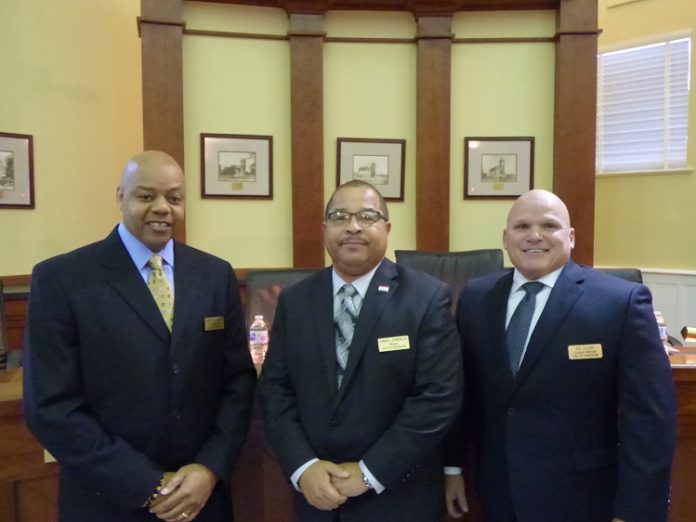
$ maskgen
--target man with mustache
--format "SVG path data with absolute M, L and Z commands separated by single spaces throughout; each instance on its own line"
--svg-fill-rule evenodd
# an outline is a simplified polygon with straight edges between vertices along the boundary
M 173 158 L 160 151 L 145 151 L 128 160 L 116 194 L 123 220 L 105 239 L 38 264 L 33 270 L 25 345 L 24 404 L 28 428 L 57 459 L 60 465 L 59 521 L 64 522 L 192 522 L 230 522 L 232 513 L 228 479 L 244 440 L 249 422 L 255 375 L 247 347 L 245 324 L 235 275 L 229 263 L 173 240 L 173 227 L 184 218 L 185 186 L 183 171 Z
M 467 408 L 447 439 L 447 501 L 450 515 L 460 517 L 467 504 L 460 468 L 467 453 L 465 439 L 472 435 L 477 452 L 475 489 L 481 498 L 486 522 L 666 522 L 669 499 L 670 468 L 675 444 L 676 416 L 675 394 L 669 362 L 659 337 L 648 288 L 575 264 L 570 257 L 576 236 L 565 204 L 553 193 L 535 189 L 520 196 L 509 212 L 502 240 L 515 269 L 468 281 L 458 300 L 457 319 L 467 379 Z
M 270 338 L 270 346 L 260 379 L 260 390 L 267 434 L 284 470 L 296 489 L 295 509 L 302 522 L 419 522 L 440 521 L 444 517 L 442 461 L 436 448 L 459 411 L 462 392 L 462 375 L 457 334 L 451 314 L 448 286 L 430 276 L 393 263 L 384 257 L 391 225 L 386 204 L 380 193 L 370 184 L 355 179 L 337 188 L 327 204 L 323 226 L 325 247 L 334 265 L 281 292 Z

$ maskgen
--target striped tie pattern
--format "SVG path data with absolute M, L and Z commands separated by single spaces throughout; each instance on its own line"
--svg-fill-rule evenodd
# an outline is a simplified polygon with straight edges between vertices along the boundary
M 151 268 L 151 273 L 147 283 L 148 288 L 152 294 L 170 332 L 172 332 L 174 303 L 174 295 L 170 284 L 162 269 L 162 257 L 156 254 L 150 257 L 149 264 Z
M 543 289 L 545 285 L 539 282 L 529 282 L 522 285 L 525 295 L 517 307 L 508 325 L 506 332 L 506 336 L 510 365 L 513 375 L 516 374 L 520 365 L 525 343 L 528 335 L 531 322 L 535 310 L 536 300 L 536 295 Z
M 340 306 L 334 321 L 335 330 L 338 385 L 340 386 L 347 362 L 349 354 L 349 348 L 352 341 L 355 325 L 358 314 L 358 305 L 355 301 L 360 299 L 355 288 L 351 284 L 346 284 L 339 290 Z

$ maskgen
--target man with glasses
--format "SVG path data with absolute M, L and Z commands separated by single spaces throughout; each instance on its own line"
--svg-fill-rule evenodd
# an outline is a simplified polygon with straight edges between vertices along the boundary
M 459 411 L 462 393 L 462 375 L 457 333 L 451 316 L 449 291 L 445 284 L 427 275 L 393 263 L 384 257 L 391 225 L 385 200 L 372 185 L 355 179 L 338 188 L 327 204 L 323 226 L 325 247 L 334 265 L 281 292 L 260 387 L 267 434 L 284 470 L 296 489 L 296 512 L 302 521 L 346 521 L 423 522 L 443 520 L 444 512 L 441 460 L 436 448 Z

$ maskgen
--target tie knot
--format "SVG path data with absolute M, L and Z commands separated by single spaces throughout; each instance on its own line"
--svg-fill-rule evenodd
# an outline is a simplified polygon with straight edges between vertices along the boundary
M 545 286 L 542 282 L 529 282 L 522 285 L 522 287 L 528 296 L 529 295 L 534 296 L 540 292 Z
M 162 257 L 156 254 L 153 254 L 149 261 L 149 263 L 150 267 L 154 270 L 162 270 Z
M 345 284 L 342 288 L 343 294 L 348 297 L 351 298 L 357 293 L 357 291 L 353 285 L 349 284 Z

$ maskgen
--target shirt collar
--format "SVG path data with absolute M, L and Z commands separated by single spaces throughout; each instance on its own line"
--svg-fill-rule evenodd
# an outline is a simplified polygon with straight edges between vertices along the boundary
M 531 280 L 526 278 L 519 272 L 517 268 L 514 269 L 513 280 L 510 294 L 512 294 L 521 288 L 521 286 L 528 282 L 535 281 L 541 282 L 546 286 L 553 288 L 564 267 L 558 269 L 535 280 Z
M 163 262 L 174 268 L 174 259 L 173 240 L 171 239 L 166 243 L 164 248 L 159 252 L 153 252 L 130 232 L 122 222 L 118 225 L 118 233 L 128 253 L 138 269 L 141 270 L 148 264 L 149 260 L 153 254 L 158 254 L 163 258 Z
M 363 300 L 364 299 L 368 288 L 375 273 L 381 263 L 381 260 L 373 269 L 349 283 L 343 280 L 336 272 L 335 268 L 332 269 L 333 295 L 335 297 L 339 290 L 346 284 L 351 284 L 356 290 Z

